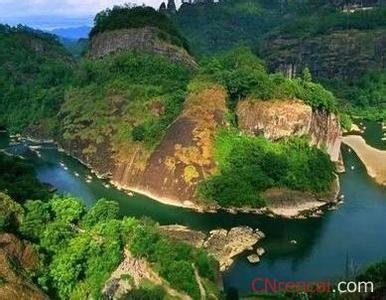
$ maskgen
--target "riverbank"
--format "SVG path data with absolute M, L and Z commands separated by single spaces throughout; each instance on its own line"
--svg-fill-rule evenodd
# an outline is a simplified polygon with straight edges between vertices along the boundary
M 371 177 L 379 184 L 386 186 L 386 152 L 372 147 L 368 145 L 362 136 L 354 135 L 351 135 L 343 137 L 343 143 L 350 147 L 354 151 L 365 166 L 368 174 Z
M 85 177 L 88 173 L 83 164 L 48 145 L 49 151 L 44 147 L 40 150 L 42 157 L 32 159 L 40 180 L 55 185 L 61 193 L 70 193 L 83 201 L 87 206 L 91 206 L 100 198 L 111 199 L 118 202 L 121 214 L 125 216 L 139 218 L 146 216 L 163 225 L 180 224 L 205 233 L 221 228 L 228 229 L 242 225 L 261 229 L 267 236 L 256 247 L 263 247 L 268 254 L 257 264 L 251 264 L 246 256 L 256 253 L 257 249 L 245 252 L 235 257 L 233 265 L 222 274 L 224 288 L 237 288 L 241 296 L 250 293 L 249 281 L 259 273 L 271 278 L 283 278 L 289 280 L 332 280 L 340 275 L 344 276 L 342 269 L 342 262 L 346 261 L 349 252 L 349 259 L 363 258 L 358 262 L 358 267 L 364 268 L 384 255 L 386 236 L 385 228 L 386 203 L 386 189 L 376 184 L 369 178 L 358 157 L 345 146 L 342 151 L 347 169 L 346 173 L 340 175 L 341 191 L 345 196 L 345 202 L 337 210 L 323 209 L 324 215 L 319 218 L 309 218 L 302 220 L 295 220 L 278 217 L 272 218 L 264 214 L 229 214 L 221 210 L 216 214 L 197 213 L 193 210 L 166 205 L 135 193 L 132 197 L 112 187 L 106 187 L 108 182 L 104 182 L 94 179 L 91 184 L 86 182 Z M 0 142 L 7 146 L 8 135 L 1 135 Z M 379 132 L 372 130 L 367 132 L 379 140 Z M 65 170 L 58 163 L 63 162 L 69 167 Z M 80 177 L 75 177 L 74 172 L 80 173 Z M 353 240 L 350 236 L 358 237 Z M 336 230 L 341 227 L 345 230 Z M 356 167 L 352 171 L 351 166 Z M 380 130 L 380 126 L 375 127 Z
M 151 198 L 153 200 L 166 205 L 193 210 L 199 213 L 216 213 L 220 211 L 224 211 L 233 214 L 246 214 L 265 215 L 269 217 L 276 217 L 292 219 L 304 219 L 310 217 L 318 217 L 322 215 L 325 209 L 329 208 L 338 202 L 339 190 L 339 178 L 336 186 L 332 187 L 331 191 L 327 197 L 324 195 L 316 195 L 309 193 L 279 189 L 271 189 L 266 191 L 263 196 L 267 198 L 267 206 L 259 208 L 245 207 L 221 207 L 217 205 L 211 206 L 205 206 L 189 201 L 182 201 L 161 196 L 140 187 L 130 186 L 125 186 L 111 179 L 111 174 L 100 174 L 89 164 L 78 158 L 67 151 L 58 143 L 51 140 L 43 139 L 38 139 L 30 137 L 23 137 L 19 135 L 17 141 L 27 141 L 36 144 L 52 144 L 56 146 L 58 151 L 62 152 L 71 157 L 87 168 L 98 178 L 102 180 L 107 181 L 113 186 L 131 196 L 135 193 Z

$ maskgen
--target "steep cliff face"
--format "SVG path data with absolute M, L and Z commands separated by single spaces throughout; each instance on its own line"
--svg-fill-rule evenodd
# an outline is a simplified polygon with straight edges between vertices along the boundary
M 311 139 L 311 144 L 321 148 L 325 148 L 334 162 L 338 162 L 340 155 L 340 148 L 342 137 L 341 129 L 338 117 L 334 114 L 318 111 L 313 111 L 311 107 L 299 100 L 289 100 L 255 101 L 249 99 L 238 103 L 237 110 L 237 115 L 240 128 L 246 133 L 256 135 L 262 135 L 271 140 L 276 140 L 287 137 L 294 136 L 301 136 L 308 135 Z
M 100 33 L 93 37 L 90 44 L 90 48 L 87 54 L 87 57 L 97 59 L 113 53 L 124 52 L 132 50 L 138 50 L 162 55 L 176 62 L 181 62 L 186 64 L 193 68 L 196 68 L 196 63 L 192 57 L 188 53 L 185 49 L 172 45 L 170 41 L 171 36 L 155 27 L 143 27 L 145 28 L 122 29 Z
M 261 49 L 261 55 L 267 60 L 270 71 L 281 71 L 292 77 L 300 74 L 307 65 L 316 79 L 321 80 L 338 79 L 349 80 L 362 75 L 372 69 L 378 70 L 384 68 L 386 63 L 386 43 L 385 30 L 382 29 L 366 31 L 365 30 L 352 30 L 338 31 L 327 34 L 301 38 L 296 38 L 285 35 L 274 35 L 265 41 Z
M 187 98 L 183 112 L 169 128 L 165 136 L 148 160 L 144 170 L 133 167 L 134 155 L 131 163 L 118 164 L 113 172 L 113 180 L 124 187 L 135 189 L 154 196 L 161 200 L 165 199 L 192 207 L 196 201 L 195 190 L 198 183 L 216 170 L 216 166 L 213 160 L 213 139 L 216 128 L 225 124 L 224 116 L 227 111 L 226 100 L 226 92 L 223 87 L 213 86 L 202 91 L 191 93 Z

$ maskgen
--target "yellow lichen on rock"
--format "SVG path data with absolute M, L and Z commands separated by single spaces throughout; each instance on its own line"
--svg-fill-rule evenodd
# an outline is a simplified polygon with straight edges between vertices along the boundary
M 188 166 L 186 166 L 184 170 L 184 179 L 186 183 L 191 183 L 200 176 L 199 175 L 199 174 L 194 166 L 190 165 Z

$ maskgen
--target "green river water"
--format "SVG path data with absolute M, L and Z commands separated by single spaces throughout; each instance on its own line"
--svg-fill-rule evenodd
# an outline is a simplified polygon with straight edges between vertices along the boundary
M 335 280 L 340 279 L 374 262 L 386 257 L 386 188 L 377 185 L 367 175 L 363 165 L 354 153 L 343 145 L 343 154 L 347 171 L 340 176 L 341 191 L 345 196 L 345 202 L 336 210 L 326 212 L 322 217 L 303 220 L 290 220 L 279 218 L 272 218 L 261 215 L 240 214 L 236 215 L 220 212 L 215 214 L 199 213 L 189 210 L 161 204 L 147 197 L 136 194 L 132 197 L 114 188 L 107 188 L 104 182 L 96 178 L 82 165 L 76 160 L 57 150 L 56 145 L 44 144 L 38 155 L 27 147 L 26 142 L 11 146 L 9 138 L 5 133 L 0 133 L 0 148 L 27 158 L 34 164 L 39 179 L 56 187 L 59 192 L 70 193 L 80 198 L 86 205 L 91 206 L 97 199 L 106 198 L 119 202 L 122 214 L 137 217 L 147 216 L 162 224 L 181 224 L 196 229 L 207 231 L 218 228 L 229 228 L 240 225 L 247 225 L 261 230 L 266 234 L 266 238 L 261 244 L 268 252 L 256 266 L 251 264 L 246 260 L 247 252 L 237 257 L 234 264 L 223 276 L 225 288 L 237 288 L 242 294 L 251 293 L 251 280 L 256 277 L 265 277 L 286 280 Z M 385 143 L 381 141 L 382 129 L 380 124 L 373 122 L 365 122 L 366 130 L 363 135 L 369 144 L 380 149 L 386 149 Z M 86 182 L 86 175 L 93 176 L 91 184 Z M 60 163 L 64 164 L 68 167 L 66 171 Z M 296 245 L 290 242 L 296 240 Z

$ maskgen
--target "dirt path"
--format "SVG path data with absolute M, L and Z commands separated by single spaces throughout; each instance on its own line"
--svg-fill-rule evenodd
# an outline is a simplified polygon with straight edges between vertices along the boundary
M 192 267 L 194 268 L 194 272 L 197 284 L 198 284 L 200 290 L 201 300 L 205 300 L 207 299 L 206 296 L 206 291 L 202 284 L 201 279 L 198 273 L 197 269 L 194 265 L 193 263 Z

